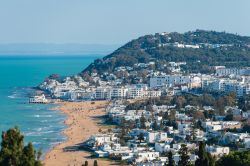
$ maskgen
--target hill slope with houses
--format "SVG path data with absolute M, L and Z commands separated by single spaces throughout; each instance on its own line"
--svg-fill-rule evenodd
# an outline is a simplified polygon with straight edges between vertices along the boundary
M 111 73 L 116 71 L 120 67 L 128 67 L 135 68 L 139 64 L 149 64 L 147 63 L 155 64 L 149 69 L 154 69 L 166 72 L 165 64 L 172 61 L 177 62 L 185 62 L 188 64 L 183 68 L 187 72 L 192 72 L 209 73 L 213 72 L 210 66 L 223 65 L 230 67 L 244 67 L 250 65 L 250 37 L 222 32 L 199 30 L 191 31 L 181 34 L 176 32 L 168 33 L 157 33 L 153 35 L 149 35 L 143 36 L 129 42 L 112 53 L 101 59 L 97 59 L 80 73 L 84 76 L 89 75 L 94 72 L 100 74 L 100 75 L 106 72 Z

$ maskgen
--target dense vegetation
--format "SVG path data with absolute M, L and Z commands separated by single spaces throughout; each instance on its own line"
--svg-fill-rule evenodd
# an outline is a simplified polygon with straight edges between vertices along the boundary
M 187 63 L 185 70 L 191 72 L 199 72 L 206 73 L 213 72 L 209 66 L 220 65 L 224 65 L 232 67 L 246 66 L 250 66 L 250 37 L 240 36 L 235 34 L 231 34 L 223 32 L 196 30 L 197 31 L 181 34 L 176 32 L 165 35 L 158 34 L 152 35 L 147 35 L 131 41 L 104 58 L 96 60 L 84 70 L 81 74 L 89 74 L 94 71 L 100 74 L 104 72 L 114 72 L 115 67 L 126 66 L 132 66 L 136 63 L 147 63 L 151 61 L 156 62 L 156 68 L 161 69 L 163 64 L 170 61 L 186 61 Z M 175 47 L 171 45 L 165 46 L 159 46 L 159 45 L 168 43 L 172 44 L 176 42 L 193 45 L 198 44 L 201 46 L 199 49 Z M 219 47 L 207 47 L 206 44 L 215 45 L 223 44 L 223 46 Z
M 249 166 L 250 164 L 250 150 L 245 150 L 247 151 L 240 151 L 232 152 L 228 155 L 226 155 L 219 159 L 216 163 L 217 166 Z
M 28 145 L 24 146 L 24 138 L 19 129 L 17 128 L 12 128 L 7 131 L 2 133 L 2 139 L 0 153 L 0 166 L 42 166 L 42 163 L 40 162 L 41 152 L 36 152 L 30 142 Z

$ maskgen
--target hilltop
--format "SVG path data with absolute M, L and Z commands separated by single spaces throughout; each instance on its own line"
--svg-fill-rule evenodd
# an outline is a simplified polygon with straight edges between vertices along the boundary
M 171 61 L 180 62 L 185 62 L 188 64 L 184 66 L 185 71 L 188 72 L 213 73 L 211 66 L 220 65 L 224 65 L 228 67 L 239 67 L 250 66 L 250 37 L 223 32 L 198 30 L 194 31 L 190 31 L 185 33 L 170 32 L 172 33 L 157 33 L 153 35 L 146 35 L 133 40 L 101 59 L 97 59 L 80 73 L 84 76 L 89 75 L 94 72 L 100 75 L 106 72 L 109 73 L 116 71 L 117 67 L 132 67 L 136 64 L 153 62 L 155 64 L 154 68 L 158 70 L 163 70 L 166 63 Z

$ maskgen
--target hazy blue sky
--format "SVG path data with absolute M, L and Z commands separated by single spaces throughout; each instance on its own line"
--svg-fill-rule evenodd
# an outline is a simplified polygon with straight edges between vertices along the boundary
M 174 31 L 183 32 L 198 29 L 205 29 L 231 32 L 250 36 L 250 0 L 0 0 L 0 43 L 35 43 L 39 42 L 48 43 L 88 43 L 111 44 L 120 44 L 142 35 L 158 32 L 170 32 Z

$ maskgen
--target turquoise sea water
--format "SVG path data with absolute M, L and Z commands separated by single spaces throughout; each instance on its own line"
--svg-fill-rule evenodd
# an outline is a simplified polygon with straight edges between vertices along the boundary
M 103 57 L 100 55 L 90 55 L 88 56 L 0 56 L 0 132 L 4 131 L 11 127 L 18 126 L 25 136 L 25 142 L 33 141 L 34 146 L 38 149 L 42 149 L 44 153 L 51 147 L 59 142 L 61 142 L 66 139 L 60 132 L 66 127 L 63 122 L 66 116 L 59 111 L 52 111 L 48 110 L 52 105 L 27 104 L 28 94 L 33 91 L 30 87 L 36 86 L 41 82 L 49 75 L 55 73 L 65 76 L 79 73 L 83 69 L 97 58 Z

